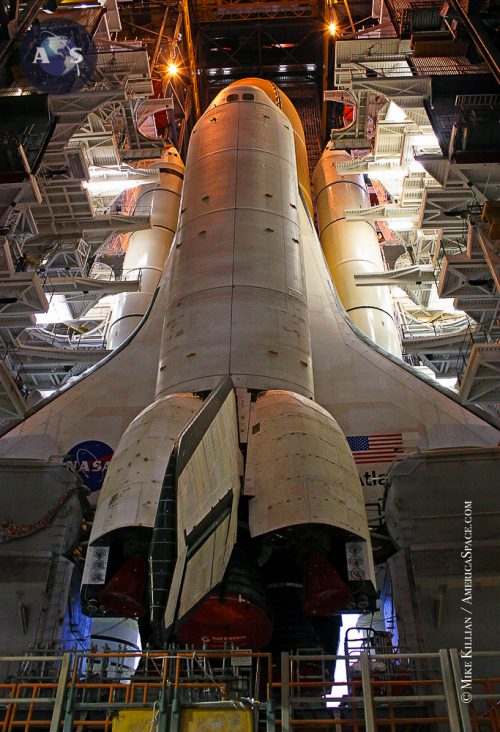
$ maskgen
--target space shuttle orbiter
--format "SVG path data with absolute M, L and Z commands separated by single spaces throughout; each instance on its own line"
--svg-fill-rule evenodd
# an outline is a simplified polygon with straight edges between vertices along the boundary
M 269 644 L 273 630 L 271 618 L 280 615 L 272 591 L 281 587 L 280 596 L 308 626 L 345 608 L 368 608 L 376 597 L 368 526 L 358 474 L 345 437 L 331 415 L 315 402 L 305 275 L 299 223 L 300 200 L 294 138 L 301 133 L 262 88 L 244 82 L 221 93 L 192 131 L 178 229 L 171 255 L 155 401 L 133 420 L 117 447 L 100 496 L 90 540 L 89 562 L 96 550 L 109 546 L 105 587 L 89 583 L 83 589 L 88 609 L 94 613 L 141 614 L 140 600 L 148 583 L 151 608 L 166 606 L 164 626 L 184 642 L 214 645 L 230 642 L 257 648 Z M 357 548 L 360 562 L 354 575 L 347 567 L 346 542 Z
M 177 232 L 158 291 L 141 327 L 100 367 L 34 413 L 0 441 L 0 456 L 17 457 L 63 454 L 83 438 L 107 441 L 114 453 L 98 501 L 82 591 L 90 614 L 141 617 L 149 612 L 155 632 L 190 643 L 216 646 L 228 642 L 257 649 L 294 631 L 294 645 L 332 647 L 329 618 L 336 612 L 372 608 L 375 595 L 369 531 L 359 474 L 368 469 L 380 477 L 394 456 L 393 444 L 403 449 L 492 445 L 498 441 L 498 431 L 485 415 L 460 406 L 450 392 L 436 388 L 376 346 L 350 323 L 338 299 L 312 221 L 304 138 L 299 119 L 289 100 L 271 83 L 249 78 L 222 90 L 196 125 L 191 136 Z M 348 444 L 357 454 L 366 452 L 355 465 Z

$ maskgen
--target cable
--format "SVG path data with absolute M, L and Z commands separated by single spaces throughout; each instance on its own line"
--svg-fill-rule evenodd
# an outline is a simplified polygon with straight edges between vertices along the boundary
M 60 496 L 54 506 L 36 522 L 31 524 L 19 524 L 9 521 L 0 521 L 0 544 L 5 543 L 32 535 L 44 529 L 70 498 L 79 493 L 79 488 L 75 486 Z
M 149 732 L 153 732 L 153 728 L 158 728 L 158 724 L 160 711 L 157 707 L 159 701 L 155 701 L 153 705 L 151 722 L 150 725 Z

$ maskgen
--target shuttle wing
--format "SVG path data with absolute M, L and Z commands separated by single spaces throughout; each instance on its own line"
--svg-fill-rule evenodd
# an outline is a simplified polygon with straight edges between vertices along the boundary
M 314 382 L 316 401 L 335 416 L 347 437 L 391 435 L 401 435 L 403 452 L 432 448 L 497 445 L 500 435 L 495 419 L 481 410 L 463 406 L 458 402 L 458 395 L 428 380 L 398 359 L 384 352 L 352 325 L 337 297 L 317 235 L 303 204 L 300 211 L 301 234 L 304 253 L 313 358 Z M 374 460 L 373 465 L 378 469 L 391 463 L 378 463 Z

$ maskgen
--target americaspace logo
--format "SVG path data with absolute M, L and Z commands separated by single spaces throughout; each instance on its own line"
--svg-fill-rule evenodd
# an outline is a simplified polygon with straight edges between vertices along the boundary
M 20 46 L 20 62 L 25 76 L 39 89 L 51 95 L 66 94 L 76 91 L 90 81 L 94 73 L 97 59 L 96 49 L 91 35 L 84 27 L 77 23 L 68 20 L 60 21 L 53 20 L 41 22 L 37 20 L 23 37 Z

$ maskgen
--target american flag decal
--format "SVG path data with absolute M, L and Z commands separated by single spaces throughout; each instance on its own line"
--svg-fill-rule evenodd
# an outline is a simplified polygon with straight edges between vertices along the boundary
M 401 433 L 361 436 L 348 436 L 347 439 L 356 464 L 371 463 L 390 463 L 400 457 L 403 451 L 403 441 Z

